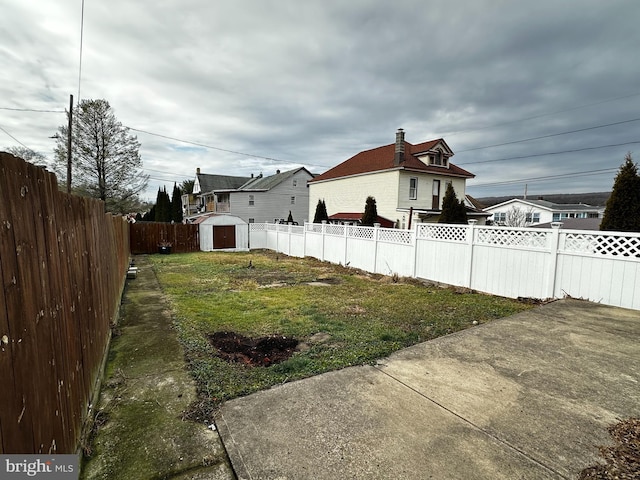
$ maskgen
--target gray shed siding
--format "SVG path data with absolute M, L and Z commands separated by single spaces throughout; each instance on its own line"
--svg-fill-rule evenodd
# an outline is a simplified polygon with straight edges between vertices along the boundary
M 282 219 L 286 221 L 290 210 L 294 220 L 300 224 L 308 220 L 309 202 L 309 191 L 306 182 L 312 178 L 306 171 L 302 170 L 285 180 L 268 191 L 252 191 L 230 192 L 230 214 L 237 216 L 248 222 L 252 219 L 256 223 L 273 223 L 275 219 Z M 249 205 L 249 198 L 252 194 L 254 198 L 254 205 Z M 295 197 L 295 204 L 291 204 L 291 197 Z M 296 186 L 292 186 L 295 180 Z

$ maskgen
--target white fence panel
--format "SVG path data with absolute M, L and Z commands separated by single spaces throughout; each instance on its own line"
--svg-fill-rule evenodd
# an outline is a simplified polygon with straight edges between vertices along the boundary
M 481 291 L 514 298 L 520 297 L 541 298 L 549 298 L 549 272 L 548 268 L 550 252 L 530 250 L 522 248 L 492 247 L 483 245 L 474 247 L 474 256 L 472 264 L 472 275 L 471 288 Z
M 324 235 L 321 233 L 317 233 L 312 231 L 306 230 L 303 239 L 305 254 L 306 256 L 310 256 L 318 259 L 323 260 L 324 240 Z
M 461 286 L 467 286 L 468 280 L 467 274 L 469 261 L 468 256 L 470 247 L 466 244 L 440 240 L 432 241 L 418 239 L 416 247 L 415 274 L 416 277 L 447 284 Z
M 370 272 L 375 272 L 376 244 L 373 239 L 361 238 L 353 236 L 347 236 L 347 263 L 349 267 L 356 268 Z
M 640 310 L 640 251 L 640 234 L 543 229 L 427 224 L 419 224 L 413 231 L 323 224 L 307 224 L 303 227 L 253 223 L 250 227 L 251 248 L 267 248 L 294 256 L 307 256 L 372 272 L 416 277 L 508 297 L 561 298 L 565 295 Z
M 628 308 L 640 309 L 640 247 L 640 234 L 625 234 L 606 232 L 576 231 L 562 231 L 559 249 L 554 296 L 561 297 L 565 295 Z
M 391 275 L 396 274 L 400 276 L 408 277 L 413 276 L 414 254 L 414 249 L 413 245 L 397 244 L 378 242 L 378 246 L 376 258 L 376 265 L 375 272 L 387 275 Z

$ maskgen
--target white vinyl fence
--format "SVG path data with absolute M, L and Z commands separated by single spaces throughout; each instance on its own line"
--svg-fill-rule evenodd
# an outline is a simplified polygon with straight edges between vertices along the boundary
M 556 225 L 552 229 L 514 228 L 470 225 L 418 224 L 411 230 L 308 223 L 302 226 L 267 224 L 250 224 L 250 249 L 271 249 L 295 257 L 311 256 L 321 260 L 382 274 L 414 277 L 513 298 L 522 297 L 545 299 L 569 296 L 606 304 L 640 310 L 640 233 L 629 233 L 565 230 Z

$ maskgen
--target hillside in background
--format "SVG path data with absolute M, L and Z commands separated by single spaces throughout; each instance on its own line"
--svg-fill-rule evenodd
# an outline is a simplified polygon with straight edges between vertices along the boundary
M 593 193 L 564 194 L 530 195 L 526 197 L 531 200 L 543 199 L 554 203 L 565 204 L 576 204 L 581 203 L 593 206 L 605 206 L 611 192 L 595 192 Z M 498 197 L 489 197 L 477 198 L 478 201 L 488 207 L 507 201 L 514 198 L 524 198 L 521 196 L 500 196 Z

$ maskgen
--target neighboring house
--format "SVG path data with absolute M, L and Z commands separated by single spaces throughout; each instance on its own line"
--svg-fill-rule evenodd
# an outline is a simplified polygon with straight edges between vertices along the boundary
M 296 169 L 284 172 L 277 171 L 276 174 L 266 177 L 261 174 L 255 177 L 231 177 L 211 175 L 204 176 L 198 172 L 194 193 L 198 187 L 200 194 L 202 212 L 224 213 L 236 216 L 248 223 L 280 222 L 285 223 L 291 211 L 294 222 L 302 223 L 308 220 L 309 202 L 309 194 L 307 182 L 314 177 L 306 168 L 300 167 Z M 202 186 L 202 181 L 208 182 L 206 191 Z M 227 185 L 222 184 L 227 181 Z
M 555 222 L 561 222 L 567 219 L 601 219 L 604 213 L 605 207 L 587 205 L 582 203 L 578 204 L 559 204 L 540 199 L 536 200 L 522 199 L 515 198 L 484 209 L 485 212 L 493 215 L 491 219 L 494 225 L 519 226 L 535 226 L 546 223 Z
M 464 203 L 466 208 L 468 220 L 475 219 L 478 225 L 486 225 L 487 221 L 491 214 L 483 211 L 486 207 L 486 206 L 473 197 L 469 195 L 465 195 Z
M 441 212 L 442 200 L 448 183 L 451 183 L 459 199 L 465 198 L 465 181 L 475 175 L 449 162 L 453 153 L 442 138 L 414 145 L 405 141 L 403 128 L 396 132 L 396 142 L 388 145 L 361 152 L 333 168 L 309 181 L 309 217 L 312 221 L 318 200 L 324 199 L 329 216 L 347 212 L 351 215 L 362 215 L 367 197 L 372 195 L 376 200 L 376 205 L 379 216 L 390 220 L 399 228 L 408 228 L 410 223 L 437 221 Z
M 197 213 L 212 212 L 219 212 L 217 203 L 228 203 L 228 198 L 224 196 L 220 198 L 216 197 L 215 191 L 220 191 L 239 188 L 248 181 L 251 180 L 251 177 L 244 177 L 209 174 L 205 174 L 201 173 L 200 168 L 197 168 L 194 184 L 193 193 L 196 197 L 197 207 Z M 187 207 L 183 203 L 183 209 Z

